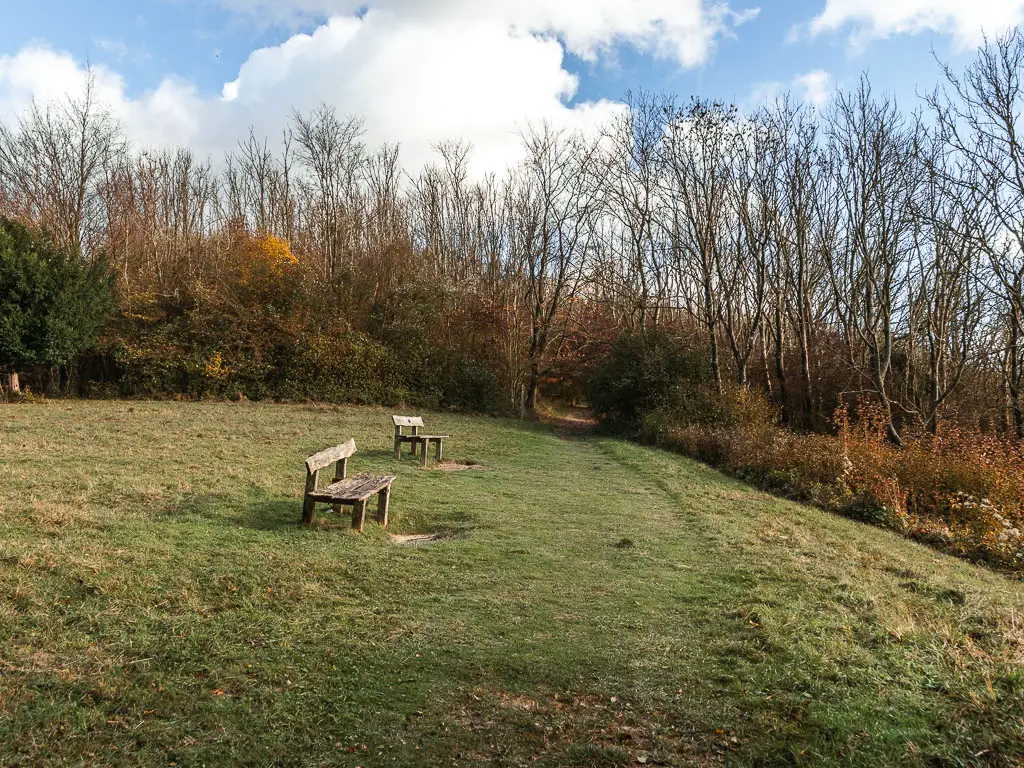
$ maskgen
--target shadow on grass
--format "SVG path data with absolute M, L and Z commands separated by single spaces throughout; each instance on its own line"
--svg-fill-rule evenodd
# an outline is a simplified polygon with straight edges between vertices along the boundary
M 399 461 L 413 458 L 407 453 L 407 449 L 404 445 L 400 460 L 394 460 L 392 449 L 365 449 L 359 448 L 354 456 L 349 460 L 350 466 L 350 471 L 355 474 L 365 471 L 364 465 L 360 463 L 360 459 L 381 459 L 393 461 Z
M 157 520 L 165 522 L 186 523 L 190 522 L 236 526 L 265 531 L 298 528 L 301 524 L 301 502 L 293 499 L 270 499 L 254 496 L 247 499 L 239 499 L 226 494 L 208 493 L 186 494 L 172 504 L 155 512 Z
M 228 516 L 227 521 L 234 525 L 262 531 L 268 531 L 299 528 L 302 524 L 302 512 L 301 503 L 294 500 L 278 500 L 259 501 L 247 504 L 243 507 L 235 509 L 236 514 Z M 322 514 L 323 508 L 318 506 L 318 515 Z M 348 519 L 348 515 L 344 513 L 343 518 Z
M 192 523 L 228 527 L 241 527 L 258 531 L 293 531 L 302 528 L 302 504 L 299 498 L 286 499 L 269 497 L 255 489 L 246 495 L 215 493 L 187 493 L 168 505 L 156 508 L 151 515 L 159 522 L 182 524 Z M 471 511 L 449 504 L 425 514 L 414 505 L 395 520 L 394 507 L 391 514 L 402 533 L 419 533 L 457 535 L 465 535 L 481 526 L 478 517 Z M 343 507 L 340 515 L 326 504 L 317 504 L 313 528 L 349 528 L 351 524 L 351 507 Z M 376 524 L 377 498 L 368 501 L 366 512 L 366 525 Z

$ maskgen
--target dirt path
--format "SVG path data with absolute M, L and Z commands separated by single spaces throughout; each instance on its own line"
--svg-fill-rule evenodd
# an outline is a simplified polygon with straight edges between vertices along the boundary
M 571 439 L 584 437 L 594 432 L 598 424 L 590 408 L 574 408 L 564 408 L 557 411 L 548 412 L 541 417 L 542 422 L 552 424 L 555 428 L 555 434 L 566 439 Z

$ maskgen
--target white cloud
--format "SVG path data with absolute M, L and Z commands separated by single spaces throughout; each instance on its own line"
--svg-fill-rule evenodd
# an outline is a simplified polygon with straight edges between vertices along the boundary
M 191 83 L 168 77 L 154 90 L 135 97 L 129 96 L 123 78 L 103 65 L 92 68 L 100 97 L 109 104 L 138 146 L 190 144 L 199 154 L 218 156 L 246 135 L 249 126 L 274 140 L 285 127 L 292 109 L 309 110 L 324 102 L 343 113 L 365 118 L 368 145 L 399 141 L 405 166 L 412 171 L 434 157 L 432 146 L 445 139 L 462 139 L 473 143 L 472 171 L 499 171 L 519 156 L 519 129 L 528 121 L 549 120 L 559 126 L 586 128 L 608 117 L 622 106 L 605 101 L 568 105 L 578 86 L 577 78 L 563 68 L 564 50 L 557 40 L 519 32 L 489 20 L 419 22 L 372 10 L 361 16 L 335 17 L 309 34 L 296 34 L 282 44 L 254 51 L 219 95 L 203 95 Z M 13 56 L 0 57 L 0 116 L 18 111 L 34 96 L 42 102 L 81 92 L 87 76 L 84 66 L 69 55 L 36 43 Z
M 819 110 L 825 106 L 833 94 L 835 87 L 830 73 L 821 69 L 817 69 L 795 77 L 788 83 L 777 81 L 766 81 L 755 84 L 749 96 L 744 101 L 744 108 L 751 112 L 762 106 L 769 104 L 782 95 L 788 93 Z
M 0 56 L 0 119 L 19 115 L 33 99 L 43 105 L 83 94 L 89 77 L 93 78 L 97 100 L 106 105 L 134 138 L 143 145 L 168 146 L 181 142 L 199 134 L 198 123 L 204 104 L 193 85 L 169 78 L 153 91 L 138 99 L 128 98 L 123 77 L 102 65 L 87 66 L 77 61 L 68 53 L 57 52 L 43 44 L 32 44 L 13 56 Z
M 421 164 L 430 156 L 432 144 L 444 139 L 464 139 L 473 143 L 476 168 L 500 169 L 518 150 L 518 127 L 526 120 L 548 119 L 557 124 L 581 126 L 617 108 L 606 101 L 569 108 L 565 102 L 577 92 L 577 79 L 563 68 L 563 50 L 557 41 L 513 32 L 490 21 L 417 23 L 373 10 L 362 17 L 336 17 L 309 35 L 295 35 L 283 44 L 254 52 L 240 69 L 237 79 L 225 85 L 220 111 L 246 115 L 259 128 L 271 133 L 274 124 L 289 108 L 310 109 L 322 99 L 342 112 L 364 116 L 371 141 L 401 142 L 408 166 Z
M 122 76 L 106 66 L 93 66 L 98 91 L 139 146 L 191 145 L 200 155 L 218 156 L 236 146 L 252 126 L 259 135 L 277 138 L 286 126 L 292 109 L 306 111 L 324 102 L 343 114 L 365 118 L 367 144 L 401 143 L 404 166 L 412 171 L 434 157 L 433 145 L 445 139 L 461 139 L 474 144 L 471 167 L 475 174 L 503 169 L 520 155 L 519 131 L 527 123 L 546 119 L 557 126 L 586 129 L 624 108 L 611 101 L 573 103 L 579 81 L 563 64 L 567 50 L 588 59 L 600 58 L 622 44 L 687 67 L 701 64 L 710 56 L 716 41 L 756 14 L 756 9 L 736 12 L 720 0 L 386 0 L 218 0 L 237 9 L 277 14 L 279 20 L 297 13 L 330 16 L 310 32 L 295 34 L 282 43 L 252 52 L 231 81 L 224 83 L 218 94 L 203 94 L 191 82 L 169 77 L 148 93 L 130 96 Z M 87 76 L 83 64 L 42 44 L 32 44 L 13 56 L 0 57 L 0 116 L 19 110 L 33 95 L 43 102 L 81 91 Z M 125 51 L 116 43 L 97 40 L 96 44 L 116 57 Z
M 0 115 L 17 113 L 34 98 L 43 104 L 64 98 L 68 93 L 80 93 L 84 90 L 88 77 L 86 68 L 78 63 L 68 54 L 59 54 L 44 45 L 31 44 L 14 56 L 0 56 Z M 92 71 L 95 78 L 97 93 L 103 101 L 114 104 L 123 97 L 124 85 L 121 77 L 103 67 L 93 67 Z
M 851 43 L 856 47 L 862 47 L 868 40 L 888 37 L 895 34 L 916 34 L 926 30 L 951 35 L 957 48 L 964 49 L 976 46 L 981 42 L 984 32 L 990 35 L 997 34 L 1024 21 L 1024 0 L 827 0 L 824 10 L 806 25 L 806 30 L 811 36 L 852 26 Z
M 796 93 L 805 101 L 818 109 L 822 108 L 829 100 L 834 90 L 830 74 L 821 69 L 808 72 L 795 78 L 794 83 Z
M 756 9 L 734 11 L 722 0 L 369 0 L 217 0 L 236 9 L 261 13 L 279 21 L 293 17 L 328 18 L 310 33 L 295 34 L 281 44 L 254 51 L 217 95 L 202 94 L 192 83 L 169 77 L 148 93 L 130 96 L 120 74 L 102 65 L 91 68 L 100 94 L 139 146 L 189 144 L 201 154 L 217 155 L 233 147 L 252 125 L 260 136 L 279 137 L 292 109 L 309 110 L 321 102 L 365 119 L 368 143 L 401 142 L 405 167 L 414 169 L 433 157 L 432 145 L 446 139 L 462 139 L 474 144 L 473 171 L 500 170 L 519 155 L 519 130 L 529 121 L 548 120 L 559 126 L 586 129 L 624 107 L 612 101 L 573 103 L 579 80 L 563 66 L 566 51 L 595 61 L 622 44 L 690 68 L 706 61 L 718 40 L 758 13 Z M 42 44 L 32 44 L 13 56 L 0 57 L 0 117 L 20 109 L 34 96 L 43 102 L 81 91 L 87 76 L 83 64 Z M 95 45 L 119 62 L 132 52 L 121 41 L 94 40 Z
M 424 25 L 491 23 L 501 25 L 514 32 L 558 37 L 569 51 L 592 61 L 602 52 L 616 45 L 627 44 L 643 52 L 674 60 L 684 67 L 694 67 L 706 61 L 719 37 L 730 34 L 734 27 L 754 18 L 760 10 L 756 7 L 733 10 L 725 0 L 369 0 L 219 0 L 227 7 L 255 12 L 262 18 L 286 20 L 309 15 L 352 16 L 367 8 Z

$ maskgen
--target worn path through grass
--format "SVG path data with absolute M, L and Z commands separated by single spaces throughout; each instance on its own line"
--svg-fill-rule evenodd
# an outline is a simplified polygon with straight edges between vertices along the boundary
M 428 423 L 452 435 L 450 458 L 487 465 L 494 471 L 422 472 L 412 459 L 391 459 L 389 413 L 378 409 L 195 403 L 56 402 L 0 409 L 0 765 L 433 765 L 942 764 L 1011 764 L 1024 759 L 1021 585 L 875 529 L 766 496 L 681 457 L 595 436 L 565 439 L 546 426 L 439 414 L 426 414 Z M 394 533 L 446 533 L 437 544 L 400 548 L 370 522 L 363 537 L 322 511 L 313 530 L 298 525 L 304 456 L 353 435 L 359 446 L 351 470 L 396 473 L 391 512 Z

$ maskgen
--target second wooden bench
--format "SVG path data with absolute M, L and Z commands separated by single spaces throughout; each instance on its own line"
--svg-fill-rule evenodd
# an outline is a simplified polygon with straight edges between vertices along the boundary
M 407 442 L 411 444 L 411 453 L 415 457 L 418 446 L 421 451 L 420 458 L 421 466 L 426 466 L 429 447 L 431 442 L 435 443 L 436 449 L 435 461 L 440 462 L 443 458 L 443 441 L 450 436 L 442 435 L 420 434 L 419 430 L 425 426 L 422 417 L 414 417 L 393 415 L 392 419 L 395 427 L 394 444 L 394 459 L 400 458 L 402 442 Z M 403 434 L 404 428 L 410 428 L 410 434 Z

